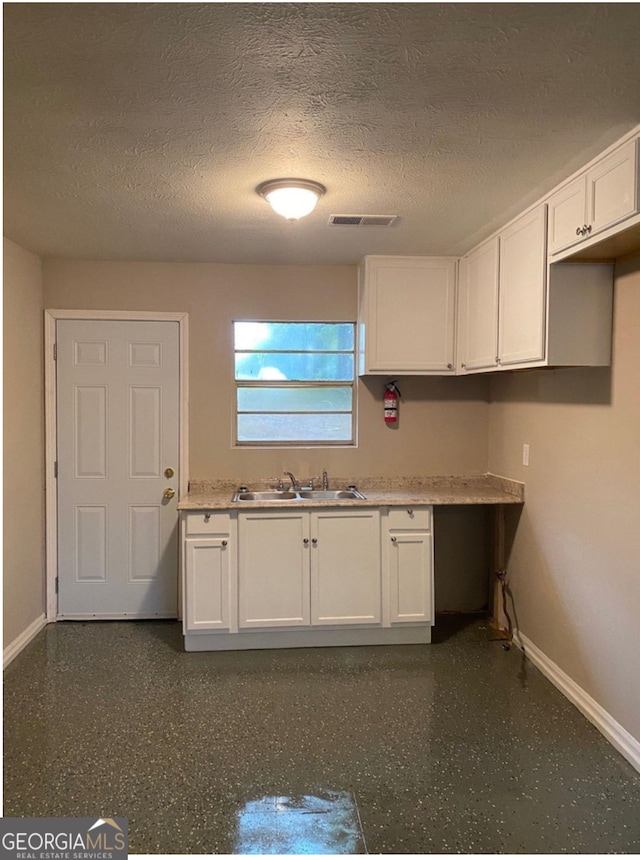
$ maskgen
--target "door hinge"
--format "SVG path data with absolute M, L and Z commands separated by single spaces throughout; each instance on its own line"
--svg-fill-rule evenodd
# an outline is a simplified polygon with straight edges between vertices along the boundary
M 58 463 L 56 460 L 54 463 L 54 476 L 57 480 L 58 476 Z
M 56 576 L 55 583 L 55 593 L 58 594 L 58 589 L 59 581 L 57 577 Z
M 57 359 L 57 343 L 54 343 L 53 346 L 53 360 L 56 361 Z

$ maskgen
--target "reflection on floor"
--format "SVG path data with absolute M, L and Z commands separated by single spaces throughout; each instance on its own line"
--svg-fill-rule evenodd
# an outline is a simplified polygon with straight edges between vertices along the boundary
M 435 627 L 433 645 L 186 654 L 177 622 L 59 623 L 44 630 L 6 670 L 4 692 L 5 816 L 128 817 L 130 853 L 214 854 L 287 852 L 340 853 L 630 853 L 640 852 L 640 776 L 551 684 L 513 649 L 507 653 L 492 638 L 485 619 L 441 619 Z
M 323 791 L 320 796 L 284 797 L 267 797 L 247 802 L 237 814 L 238 831 L 233 853 L 242 854 L 274 854 L 278 855 L 359 854 L 366 853 L 355 800 L 351 792 Z

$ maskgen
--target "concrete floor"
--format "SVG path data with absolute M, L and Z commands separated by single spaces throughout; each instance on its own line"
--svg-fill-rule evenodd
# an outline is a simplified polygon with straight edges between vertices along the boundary
M 516 649 L 505 652 L 481 617 L 439 619 L 432 645 L 185 654 L 178 622 L 62 623 L 50 626 L 7 668 L 4 687 L 4 816 L 120 816 L 128 818 L 130 853 L 635 853 L 640 851 L 640 776 Z

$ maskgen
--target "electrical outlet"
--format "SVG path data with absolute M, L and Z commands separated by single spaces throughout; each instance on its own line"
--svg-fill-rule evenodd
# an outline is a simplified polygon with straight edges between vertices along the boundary
M 528 467 L 530 458 L 530 448 L 529 444 L 523 444 L 522 459 L 522 464 Z

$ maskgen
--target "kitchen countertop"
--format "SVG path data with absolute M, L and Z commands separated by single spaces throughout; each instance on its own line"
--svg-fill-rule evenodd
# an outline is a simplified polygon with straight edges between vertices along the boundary
M 329 478 L 330 489 L 343 489 L 354 483 L 365 499 L 331 500 L 282 500 L 243 502 L 231 502 L 233 494 L 243 482 L 250 490 L 269 489 L 277 484 L 278 479 L 261 479 L 253 481 L 230 480 L 207 481 L 191 480 L 189 494 L 179 500 L 178 509 L 182 511 L 225 509 L 251 510 L 261 508 L 303 507 L 307 508 L 430 505 L 520 504 L 524 503 L 524 484 L 513 480 L 488 473 L 484 475 L 468 476 L 400 477 L 363 477 Z

